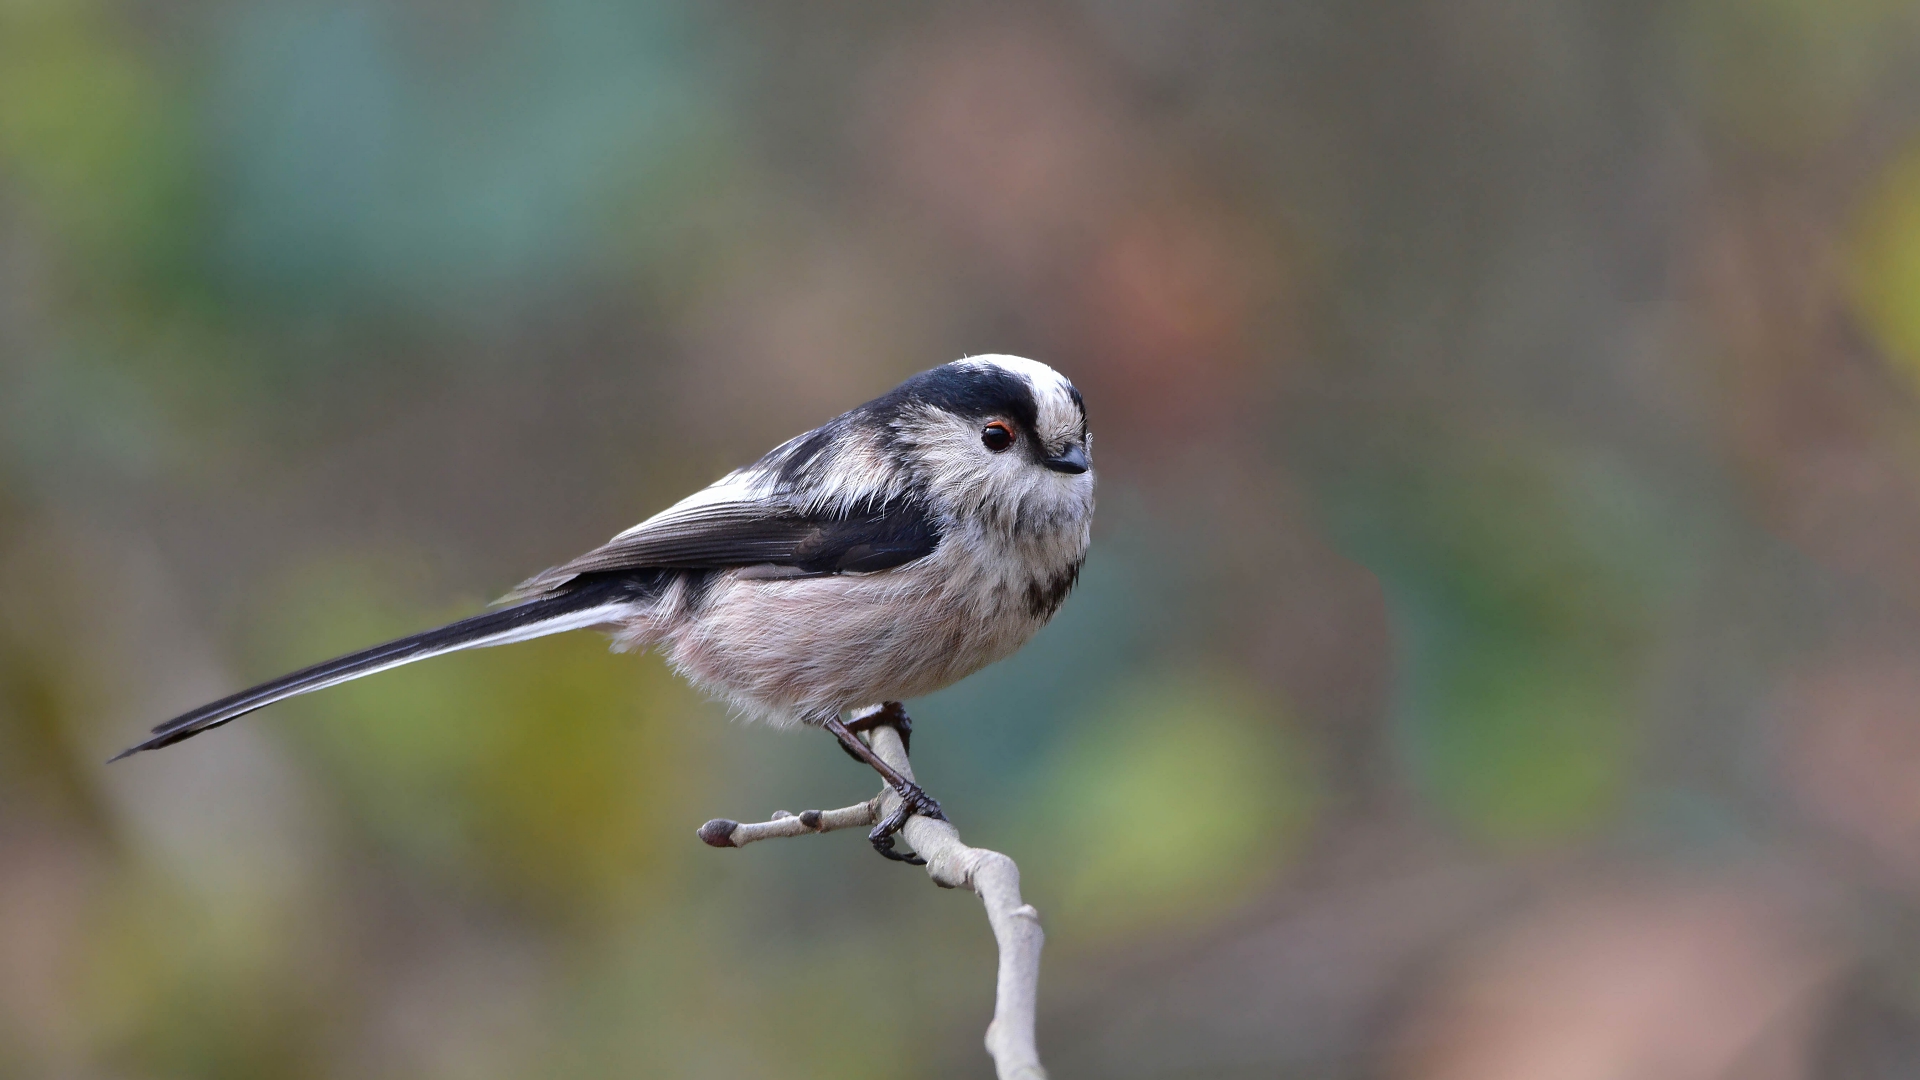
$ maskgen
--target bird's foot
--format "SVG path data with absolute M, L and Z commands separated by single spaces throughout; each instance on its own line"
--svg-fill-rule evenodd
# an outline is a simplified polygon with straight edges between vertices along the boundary
M 913 723 L 900 701 L 884 703 L 877 711 L 852 719 L 845 724 L 849 731 L 856 734 L 884 726 L 893 727 L 900 735 L 903 749 L 910 755 L 910 747 Z M 853 750 L 843 744 L 841 749 L 857 761 L 866 761 Z
M 894 836 L 902 830 L 910 817 L 916 814 L 936 820 L 947 820 L 938 802 L 917 785 L 909 781 L 894 787 L 901 800 L 899 805 L 869 833 L 869 839 L 877 852 L 888 859 L 915 865 L 925 865 L 925 860 L 917 854 L 901 853 L 895 849 Z
M 877 710 L 842 724 L 836 715 L 823 721 L 823 726 L 837 737 L 843 749 L 851 756 L 875 769 L 900 797 L 900 804 L 870 832 L 869 839 L 876 850 L 887 859 L 925 866 L 923 857 L 895 851 L 894 836 L 900 832 L 911 817 L 916 814 L 944 821 L 945 817 L 938 803 L 916 784 L 877 756 L 869 743 L 861 740 L 856 733 L 884 726 L 892 727 L 900 734 L 903 750 L 907 749 L 912 723 L 901 704 L 897 701 L 885 703 Z

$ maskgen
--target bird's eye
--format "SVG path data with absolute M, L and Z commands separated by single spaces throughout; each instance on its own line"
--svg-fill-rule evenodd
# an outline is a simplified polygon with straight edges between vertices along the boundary
M 1015 436 L 1011 428 L 1003 422 L 996 421 L 988 424 L 983 428 L 981 435 L 983 445 L 992 452 L 998 453 L 1004 451 L 1013 445 Z

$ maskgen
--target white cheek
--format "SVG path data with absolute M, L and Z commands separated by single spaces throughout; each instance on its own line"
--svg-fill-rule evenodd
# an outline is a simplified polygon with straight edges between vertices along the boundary
M 1068 478 L 1038 466 L 1032 458 L 1032 447 L 1021 441 L 998 453 L 988 450 L 981 441 L 978 425 L 945 415 L 920 417 L 908 430 L 925 477 L 936 501 L 959 515 L 1002 530 L 1013 530 L 1018 522 L 1031 523 L 1083 513 L 1090 505 L 1088 477 Z

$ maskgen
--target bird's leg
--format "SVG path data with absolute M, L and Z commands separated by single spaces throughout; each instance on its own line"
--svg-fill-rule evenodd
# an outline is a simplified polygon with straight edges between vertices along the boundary
M 873 768 L 900 797 L 901 804 L 869 833 L 869 839 L 877 851 L 886 858 L 923 866 L 925 861 L 917 855 L 903 855 L 896 851 L 893 838 L 903 827 L 911 815 L 918 814 L 939 820 L 946 820 L 937 801 L 879 757 L 836 715 L 826 720 L 823 725 L 835 735 L 844 749 Z M 862 728 L 870 728 L 880 723 L 895 723 L 894 716 L 906 721 L 906 715 L 897 702 L 891 702 L 873 716 L 860 718 Z

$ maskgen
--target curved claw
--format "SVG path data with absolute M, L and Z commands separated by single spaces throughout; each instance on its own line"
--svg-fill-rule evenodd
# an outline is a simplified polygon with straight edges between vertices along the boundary
M 875 850 L 887 859 L 917 866 L 926 866 L 924 857 L 913 853 L 902 853 L 896 850 L 894 836 L 904 825 L 907 817 L 903 807 L 873 829 L 868 837 Z
M 937 820 L 947 820 L 938 802 L 917 785 L 909 784 L 901 793 L 902 803 L 869 833 L 869 839 L 876 851 L 888 859 L 916 865 L 925 865 L 925 860 L 917 854 L 901 854 L 895 850 L 894 836 L 903 829 L 910 817 L 916 814 Z

